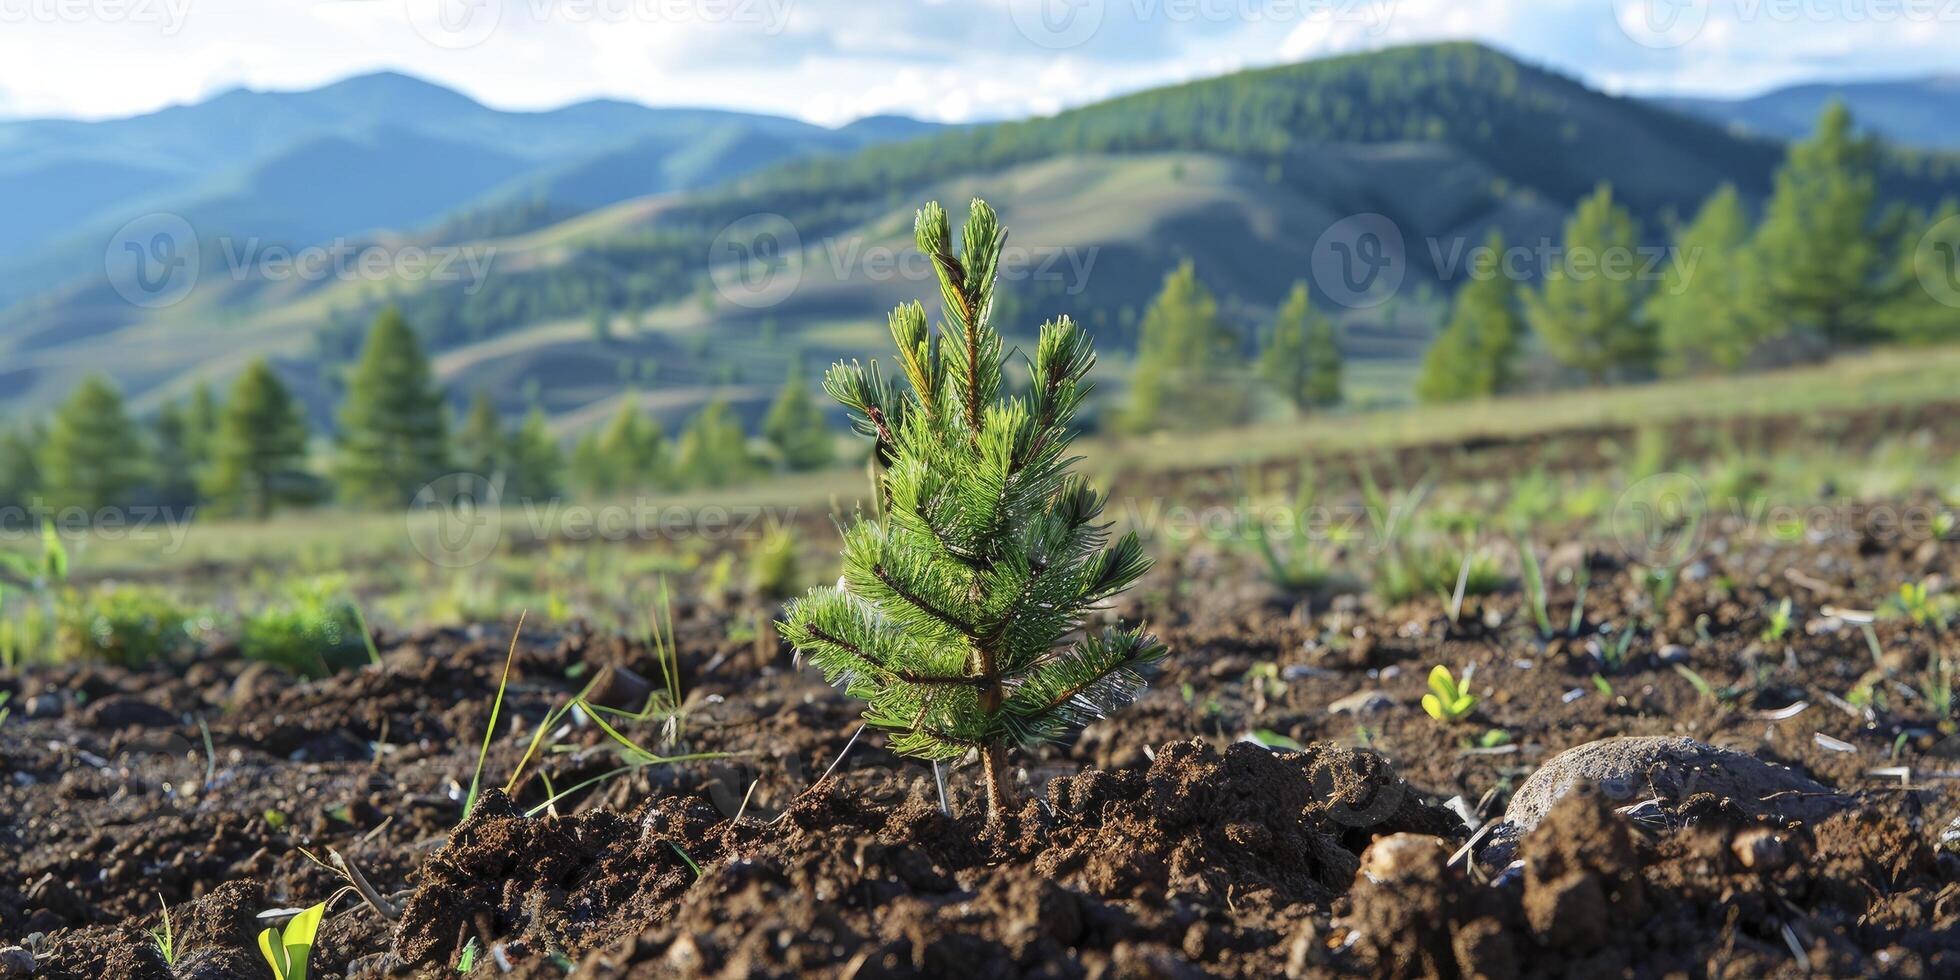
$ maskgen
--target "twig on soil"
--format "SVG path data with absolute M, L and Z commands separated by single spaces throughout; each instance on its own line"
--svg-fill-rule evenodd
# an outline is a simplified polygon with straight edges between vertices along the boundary
M 377 892 L 357 867 L 334 848 L 326 849 L 332 863 L 324 862 L 305 848 L 300 848 L 300 853 L 313 862 L 346 881 L 349 888 L 371 907 L 389 921 L 399 920 L 403 911 Z
M 861 724 L 853 734 L 837 757 L 818 780 L 812 783 L 810 788 L 820 785 L 830 777 L 848 754 L 862 733 L 866 726 Z M 787 816 L 790 810 L 786 808 L 783 813 L 770 823 L 778 823 Z
M 759 778 L 752 781 L 742 800 L 737 812 L 731 820 L 723 835 L 724 838 L 735 829 L 744 815 L 755 790 L 759 784 Z
M 197 718 L 197 724 L 201 734 L 207 760 L 206 771 L 206 776 L 200 791 L 208 790 L 215 780 L 215 752 L 212 739 L 207 724 L 200 714 Z

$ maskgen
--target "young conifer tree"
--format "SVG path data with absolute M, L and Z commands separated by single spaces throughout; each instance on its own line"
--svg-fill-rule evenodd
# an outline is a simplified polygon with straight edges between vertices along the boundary
M 1089 339 L 1066 315 L 1042 325 L 1026 397 L 1002 396 L 1003 342 L 990 322 L 997 264 L 1006 235 L 991 207 L 975 200 L 956 255 L 947 214 L 934 202 L 917 213 L 916 240 L 937 270 L 945 312 L 935 337 L 920 303 L 901 305 L 888 318 L 908 390 L 902 393 L 872 365 L 838 363 L 826 376 L 824 388 L 850 411 L 858 431 L 873 438 L 881 465 L 882 519 L 858 518 L 845 532 L 842 580 L 790 604 L 782 634 L 846 692 L 869 702 L 865 720 L 892 733 L 897 752 L 948 761 L 976 751 L 983 764 L 990 820 L 998 821 L 1012 804 L 1005 757 L 1011 747 L 1056 738 L 1137 698 L 1145 687 L 1145 673 L 1167 650 L 1142 628 L 1108 628 L 1079 635 L 1091 608 L 1134 583 L 1151 565 L 1134 533 L 1109 545 L 1109 525 L 1098 521 L 1105 499 L 1070 471 L 1071 420 L 1089 390 L 1084 381 L 1095 360 Z

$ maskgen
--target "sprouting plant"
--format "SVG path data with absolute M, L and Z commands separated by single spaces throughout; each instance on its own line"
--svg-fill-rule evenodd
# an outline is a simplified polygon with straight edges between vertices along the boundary
M 1789 631 L 1793 623 L 1792 600 L 1786 596 L 1772 612 L 1769 622 L 1761 634 L 1761 639 L 1767 643 L 1779 642 Z
M 1548 598 L 1542 571 L 1533 546 L 1521 537 L 1518 542 L 1518 549 L 1527 598 L 1542 638 L 1549 639 L 1554 635 L 1548 608 Z
M 1719 702 L 1723 700 L 1714 687 L 1701 675 L 1685 664 L 1678 663 L 1673 665 L 1675 671 L 1690 683 L 1704 700 Z
M 327 906 L 324 902 L 301 911 L 290 920 L 282 931 L 279 927 L 269 927 L 259 935 L 259 944 L 262 954 L 270 966 L 276 980 L 307 980 L 309 959 Z
M 1896 610 L 1917 625 L 1943 631 L 1946 624 L 1944 610 L 1929 591 L 1927 581 L 1901 583 L 1897 594 L 1890 603 Z
M 1489 749 L 1500 747 L 1511 742 L 1512 737 L 1508 730 L 1500 728 L 1487 729 L 1478 739 L 1477 743 L 1480 748 Z
M 915 239 L 938 273 L 945 314 L 935 338 L 921 304 L 901 305 L 888 319 L 909 391 L 902 394 L 872 366 L 838 363 L 826 375 L 825 389 L 850 410 L 857 431 L 875 440 L 875 457 L 886 467 L 876 489 L 884 517 L 858 518 L 846 529 L 841 583 L 815 589 L 789 606 L 781 633 L 834 683 L 868 702 L 866 722 L 895 733 L 890 745 L 903 754 L 942 761 L 977 752 L 983 764 L 990 820 L 998 822 L 1013 803 L 1005 765 L 1009 748 L 1055 738 L 1140 696 L 1146 672 L 1167 650 L 1142 628 L 1097 630 L 1064 647 L 1061 642 L 1084 625 L 1089 610 L 1132 585 L 1151 564 L 1134 532 L 1108 546 L 1108 525 L 1097 521 L 1106 500 L 1070 471 L 1071 425 L 1095 359 L 1088 337 L 1065 315 L 1041 326 L 1026 396 L 1002 397 L 1003 340 L 990 323 L 995 278 L 1005 234 L 990 206 L 973 202 L 956 256 L 948 217 L 936 203 L 918 212 Z
M 1330 544 L 1317 540 L 1312 528 L 1315 511 L 1316 488 L 1310 468 L 1303 466 L 1291 509 L 1285 512 L 1287 535 L 1275 533 L 1276 529 L 1259 522 L 1260 526 L 1248 527 L 1244 536 L 1250 540 L 1264 563 L 1268 579 L 1275 585 L 1290 592 L 1310 592 L 1322 586 L 1330 576 L 1332 561 Z M 1281 537 L 1292 539 L 1282 547 Z
M 161 909 L 161 927 L 147 931 L 154 945 L 167 965 L 174 967 L 176 962 L 176 953 L 173 929 L 167 905 L 159 894 L 159 901 Z
M 780 600 L 792 595 L 798 583 L 797 549 L 795 536 L 786 528 L 775 528 L 763 535 L 751 550 L 749 556 L 750 585 L 757 595 L 769 600 Z
M 1466 717 L 1478 702 L 1478 698 L 1460 687 L 1448 668 L 1440 664 L 1433 667 L 1428 677 L 1429 692 L 1422 697 L 1421 703 L 1426 713 L 1439 722 L 1454 723 Z
M 1603 675 L 1596 673 L 1591 676 L 1592 684 L 1601 696 L 1610 700 L 1614 697 L 1614 689 L 1612 685 Z
M 477 940 L 473 936 L 466 945 L 460 955 L 456 969 L 457 973 L 466 975 L 474 970 L 480 947 Z
M 482 775 L 489 748 L 496 730 L 516 653 L 525 615 L 521 613 L 514 631 L 489 719 L 486 726 L 473 776 L 464 801 L 462 819 L 467 821 L 473 811 L 479 796 Z

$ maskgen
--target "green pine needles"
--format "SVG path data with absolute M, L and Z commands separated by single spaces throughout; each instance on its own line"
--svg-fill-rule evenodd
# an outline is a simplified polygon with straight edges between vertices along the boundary
M 1055 739 L 1138 698 L 1145 686 L 1145 673 L 1167 650 L 1145 630 L 1111 628 L 1076 636 L 1093 607 L 1133 584 L 1151 565 L 1134 533 L 1109 545 L 1109 525 L 1098 520 L 1106 499 L 1070 471 L 1070 423 L 1089 389 L 1084 382 L 1095 360 L 1088 337 L 1065 315 L 1042 325 L 1026 395 L 1003 396 L 1003 341 L 989 323 L 997 263 L 1007 234 L 987 203 L 973 201 L 956 256 L 947 214 L 934 202 L 917 213 L 916 241 L 937 269 L 945 312 L 936 337 L 920 303 L 898 306 L 888 320 L 908 390 L 902 392 L 873 365 L 836 363 L 825 378 L 825 389 L 850 410 L 857 431 L 875 440 L 883 519 L 858 519 L 844 531 L 843 579 L 790 604 L 782 634 L 834 683 L 867 702 L 866 721 L 893 734 L 893 748 L 904 754 L 947 762 L 977 751 L 984 765 L 990 819 L 997 821 L 1012 804 L 1004 757 L 1009 747 Z

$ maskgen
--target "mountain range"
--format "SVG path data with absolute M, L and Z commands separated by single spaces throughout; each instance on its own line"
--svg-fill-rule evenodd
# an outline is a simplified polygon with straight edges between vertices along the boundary
M 1511 243 L 1555 241 L 1572 204 L 1605 180 L 1654 242 L 1724 182 L 1758 205 L 1784 152 L 1783 136 L 1697 106 L 1616 96 L 1476 43 L 1401 47 L 1249 71 L 1137 93 L 1042 118 L 956 128 L 887 116 L 832 130 L 774 117 L 591 101 L 540 114 L 503 112 L 405 75 L 364 76 L 306 93 L 240 92 L 126 121 L 0 123 L 0 201 L 31 217 L 0 233 L 0 353 L 0 414 L 43 412 L 88 372 L 110 372 L 144 409 L 269 356 L 326 425 L 345 365 L 381 305 L 400 305 L 435 353 L 439 375 L 455 399 L 486 389 L 508 413 L 539 404 L 567 431 L 599 420 L 632 396 L 671 421 L 718 396 L 753 417 L 788 371 L 883 349 L 882 312 L 898 301 L 930 298 L 929 276 L 908 264 L 911 210 L 924 200 L 987 197 L 1003 211 L 1021 266 L 1005 274 L 1000 300 L 1010 336 L 1029 336 L 1040 318 L 1068 312 L 1093 327 L 1120 372 L 1140 312 L 1168 268 L 1190 259 L 1248 342 L 1295 280 L 1314 280 L 1316 302 L 1336 312 L 1360 399 L 1399 397 L 1455 283 L 1461 250 L 1499 229 Z M 199 236 L 304 244 L 338 236 L 454 251 L 483 260 L 486 275 L 455 279 L 397 274 L 288 280 L 205 274 L 182 300 L 155 310 L 120 298 L 103 275 L 103 245 L 130 216 L 151 211 L 183 215 Z M 1317 243 L 1362 215 L 1401 235 L 1402 288 L 1360 303 L 1330 294 Z M 1936 152 L 1890 152 L 1880 167 L 1884 196 L 1923 205 L 1960 191 L 1957 158 Z M 767 248 L 771 278 L 748 275 Z M 1875 127 L 1904 117 L 1872 108 Z M 1863 114 L 1863 89 L 1845 96 Z
M 334 238 L 413 230 L 461 213 L 512 208 L 530 201 L 548 202 L 556 214 L 577 213 L 631 198 L 701 186 L 789 158 L 841 152 L 935 127 L 912 120 L 880 118 L 834 130 L 780 117 L 707 109 L 654 108 L 620 101 L 592 100 L 538 113 L 492 110 L 455 91 L 405 75 L 380 72 L 297 93 L 234 89 L 201 102 L 128 118 L 91 122 L 52 119 L 0 121 L 0 268 L 0 303 L 100 258 L 102 245 L 130 218 L 155 211 L 182 215 L 194 228 L 303 246 Z
M 1820 111 L 1833 99 L 1843 100 L 1863 127 L 1897 144 L 1937 150 L 1960 150 L 1960 74 L 1921 78 L 1793 85 L 1743 99 L 1685 98 L 1656 99 L 1659 103 L 1746 131 L 1774 138 L 1793 139 L 1809 133 Z

